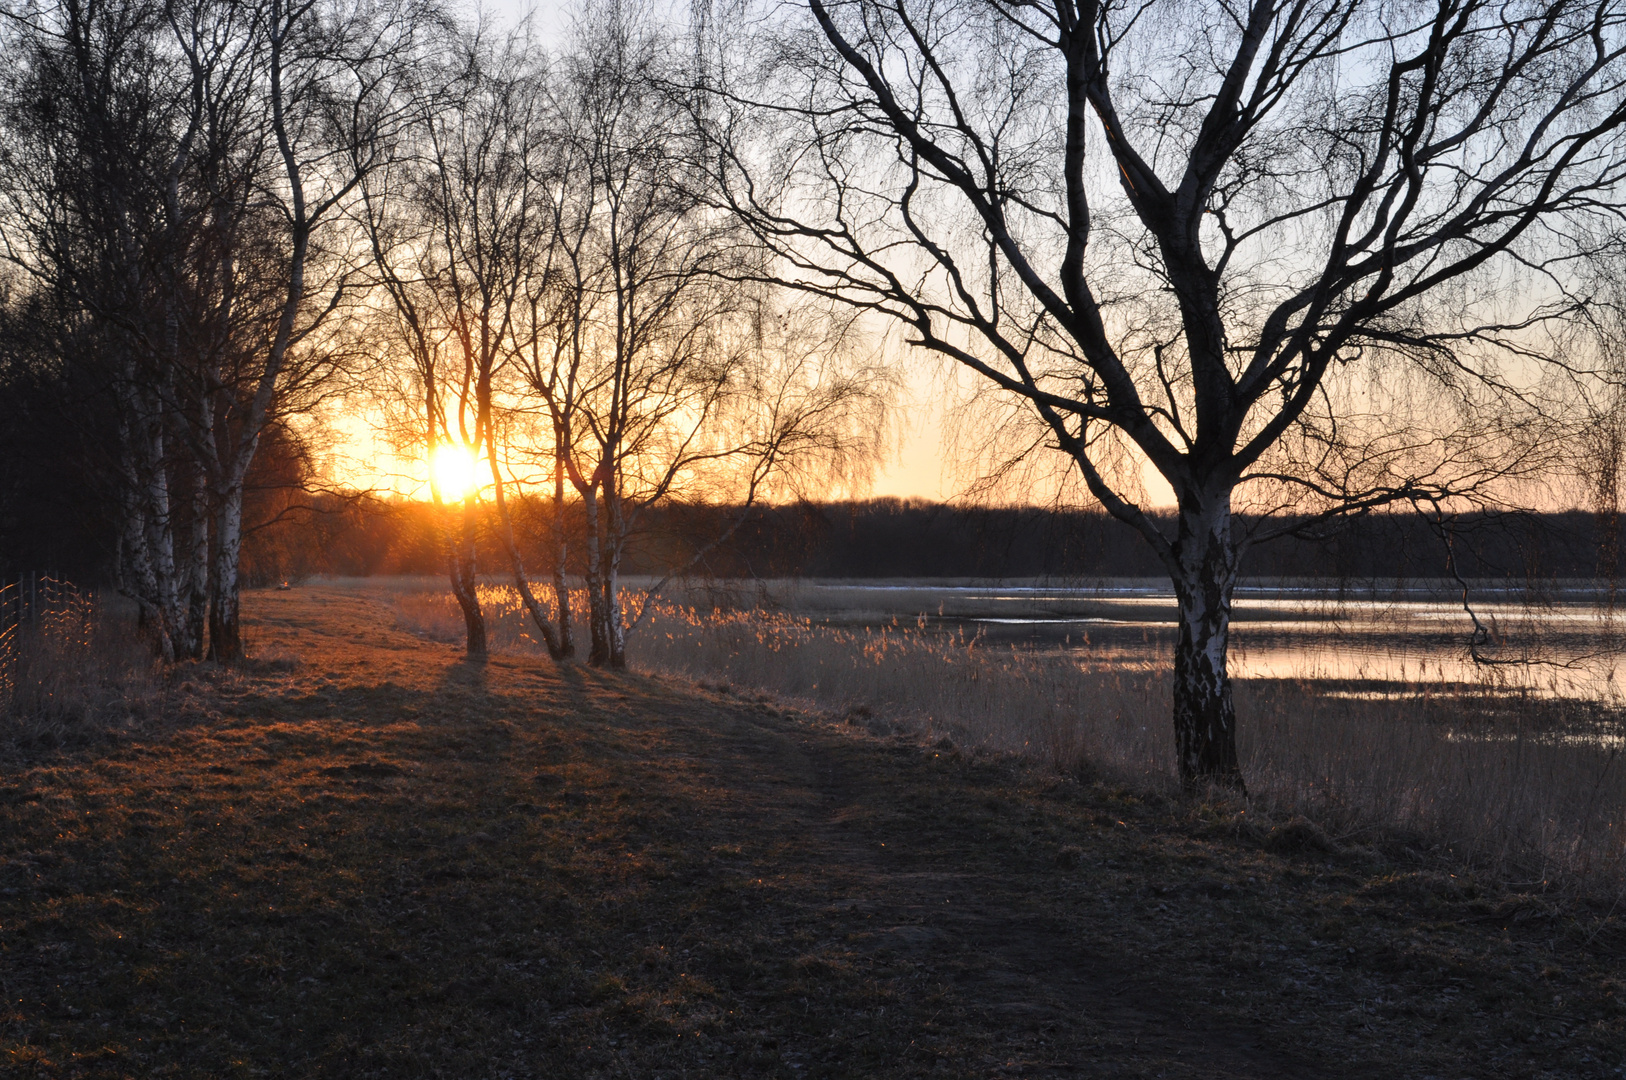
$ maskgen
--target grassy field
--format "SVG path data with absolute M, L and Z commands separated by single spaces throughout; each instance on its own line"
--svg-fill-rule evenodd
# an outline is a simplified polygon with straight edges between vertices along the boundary
M 250 594 L 250 643 L 261 662 L 242 674 L 185 668 L 165 688 L 163 717 L 105 742 L 13 753 L 0 774 L 0 1042 L 4 1074 L 25 1077 L 1250 1077 L 1614 1077 L 1626 1075 L 1626 924 L 1619 910 L 1472 879 L 1442 855 L 1334 842 L 1308 823 L 1255 821 L 1238 807 L 1193 805 L 1063 777 L 1031 760 L 872 731 L 840 716 L 663 677 L 606 674 L 514 654 L 471 666 L 452 647 L 407 633 L 386 601 L 354 589 Z

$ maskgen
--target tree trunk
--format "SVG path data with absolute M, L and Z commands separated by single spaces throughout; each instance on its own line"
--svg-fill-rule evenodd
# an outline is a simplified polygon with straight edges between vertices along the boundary
M 569 591 L 566 579 L 566 558 L 567 554 L 565 525 L 564 470 L 562 458 L 556 456 L 555 485 L 553 504 L 553 516 L 551 528 L 553 553 L 552 582 L 558 615 L 559 658 L 572 658 L 575 653 Z
M 447 552 L 449 577 L 452 590 L 464 617 L 466 632 L 466 653 L 469 657 L 483 659 L 488 653 L 486 625 L 477 595 L 476 534 L 476 504 L 471 494 L 464 500 L 459 530 L 448 537 Z
M 156 649 L 162 662 L 169 663 L 177 659 L 177 650 L 162 610 L 155 600 L 158 590 L 147 547 L 147 531 L 141 498 L 132 474 L 128 478 L 123 492 L 121 560 L 119 572 L 121 590 L 136 600 L 141 628 L 153 630 L 157 638 Z
M 604 583 L 605 633 L 608 649 L 608 666 L 619 671 L 626 668 L 625 642 L 626 636 L 620 604 L 618 572 L 624 541 L 625 525 L 619 496 L 606 484 L 606 549 L 604 563 Z
M 1192 792 L 1210 784 L 1246 792 L 1236 747 L 1236 719 L 1227 664 L 1229 620 L 1239 555 L 1231 536 L 1231 510 L 1228 492 L 1205 499 L 1183 499 L 1179 512 L 1179 529 L 1171 571 L 1180 617 L 1174 660 L 1173 713 L 1181 787 Z
M 245 654 L 241 636 L 239 566 L 242 532 L 243 493 L 242 483 L 226 483 L 216 494 L 218 500 L 215 531 L 214 585 L 210 608 L 208 657 L 218 663 L 230 666 L 241 662 Z
M 601 515 L 598 508 L 596 491 L 590 489 L 583 498 L 587 524 L 588 549 L 587 586 L 589 609 L 588 617 L 590 634 L 589 665 L 597 668 L 609 663 L 610 655 L 604 599 L 604 540 Z
M 186 655 L 193 659 L 203 659 L 210 600 L 210 512 L 207 479 L 199 472 L 193 479 L 191 530 L 188 552 L 186 581 L 188 596 L 184 639 Z
M 157 591 L 155 602 L 159 606 L 175 660 L 186 659 L 185 624 L 185 600 L 179 586 L 175 556 L 175 523 L 171 503 L 165 441 L 158 406 L 141 394 L 144 412 L 143 479 L 145 491 L 146 550 L 152 567 Z
M 495 441 L 488 443 L 493 483 L 494 500 L 498 513 L 501 539 L 508 557 L 515 587 L 535 627 L 542 637 L 546 649 L 552 659 L 559 660 L 563 656 L 558 637 L 547 615 L 543 612 L 530 587 L 516 541 L 504 491 L 504 487 L 496 456 Z
M 122 479 L 122 522 L 124 533 L 125 583 L 138 602 L 144 624 L 157 634 L 156 648 L 161 659 L 167 663 L 185 658 L 177 612 L 173 560 L 165 560 L 166 552 L 172 554 L 162 443 L 147 399 L 134 389 L 134 368 L 127 362 L 123 368 L 125 381 L 121 404 L 131 415 L 119 419 Z

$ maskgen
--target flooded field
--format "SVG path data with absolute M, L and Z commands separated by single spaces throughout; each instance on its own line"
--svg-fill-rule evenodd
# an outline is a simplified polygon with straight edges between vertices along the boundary
M 1440 692 L 1442 686 L 1552 698 L 1617 702 L 1626 696 L 1626 673 L 1618 670 L 1617 659 L 1626 643 L 1626 604 L 1611 605 L 1604 589 L 1591 583 L 1571 583 L 1544 596 L 1474 582 L 1466 600 L 1455 582 L 1419 582 L 1404 587 L 1343 589 L 1302 582 L 1254 582 L 1240 589 L 1233 615 L 1232 666 L 1235 678 L 1321 683 L 1324 694 L 1338 696 L 1409 696 Z M 1095 667 L 1160 665 L 1168 662 L 1177 610 L 1167 582 L 1121 579 L 1073 585 L 1033 582 L 873 582 L 781 581 L 713 586 L 689 591 L 682 599 L 699 607 L 777 611 L 805 617 L 820 625 L 859 628 L 896 624 L 1005 647 L 1064 654 Z

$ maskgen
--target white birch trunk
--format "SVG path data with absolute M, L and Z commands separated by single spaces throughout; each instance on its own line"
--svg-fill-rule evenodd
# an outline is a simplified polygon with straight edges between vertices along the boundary
M 1227 663 L 1230 613 L 1240 557 L 1231 533 L 1230 492 L 1205 497 L 1182 499 L 1171 574 L 1179 609 L 1179 626 L 1174 658 L 1173 712 L 1179 774 L 1183 786 L 1190 790 L 1209 783 L 1242 790 L 1243 786 L 1236 745 L 1236 718 Z
M 556 456 L 555 467 L 555 484 L 551 530 L 553 555 L 552 583 L 557 609 L 560 658 L 572 658 L 575 654 L 575 649 L 569 589 L 566 577 L 566 563 L 567 553 L 564 517 L 564 468 L 562 459 Z
M 214 586 L 210 608 L 208 657 L 218 663 L 235 664 L 243 659 L 244 651 L 240 623 L 239 565 L 242 537 L 243 488 L 241 478 L 232 478 L 217 493 L 215 532 Z
M 493 481 L 494 501 L 499 514 L 500 537 L 508 557 L 515 587 L 551 658 L 558 661 L 562 656 L 560 641 L 548 616 L 542 610 L 530 587 L 515 538 L 494 443 L 490 443 L 488 453 Z
M 179 659 L 184 649 L 184 600 L 177 578 L 175 556 L 174 523 L 165 458 L 165 444 L 161 421 L 150 402 L 142 401 L 147 414 L 143 419 L 142 471 L 148 551 L 157 590 L 156 601 L 162 611 L 166 630 Z
M 195 478 L 192 495 L 191 532 L 186 571 L 184 579 L 189 599 L 186 614 L 184 652 L 188 658 L 201 659 L 204 653 L 210 594 L 210 528 L 211 520 L 209 487 L 205 478 L 201 474 Z
M 473 658 L 484 658 L 488 652 L 487 630 L 477 593 L 477 576 L 475 534 L 475 502 L 471 494 L 463 502 L 459 530 L 448 537 L 448 570 L 451 587 L 465 619 L 466 637 L 466 654 Z
M 587 583 L 588 587 L 590 644 L 588 662 L 592 666 L 603 666 L 610 661 L 608 630 L 605 608 L 603 523 L 597 501 L 597 491 L 590 490 L 584 494 L 584 507 L 587 521 L 588 549 Z
M 625 644 L 626 636 L 619 596 L 619 564 L 625 540 L 625 524 L 620 500 L 612 485 L 606 484 L 606 512 L 605 597 L 606 638 L 608 649 L 608 663 L 611 668 L 623 670 L 626 666 Z
M 185 655 L 173 555 L 173 536 L 163 455 L 164 447 L 160 421 L 147 395 L 139 390 L 133 363 L 125 361 L 119 399 L 120 415 L 119 426 L 123 492 L 121 504 L 126 588 L 140 606 L 142 622 L 155 632 L 157 652 L 165 662 L 173 662 Z
M 137 602 L 142 625 L 149 628 L 157 635 L 157 650 L 163 662 L 170 663 L 176 659 L 175 643 L 166 623 L 162 606 L 157 601 L 159 591 L 148 548 L 148 530 L 142 504 L 141 489 L 133 468 L 127 464 L 121 511 L 122 529 L 121 589 Z

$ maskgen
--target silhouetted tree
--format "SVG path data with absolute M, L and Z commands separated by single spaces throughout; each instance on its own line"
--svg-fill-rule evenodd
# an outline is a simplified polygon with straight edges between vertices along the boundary
M 1626 7 L 1610 0 L 1442 0 L 1427 4 L 1318 0 L 1122 4 L 1090 0 L 808 0 L 799 25 L 783 4 L 732 10 L 716 38 L 695 111 L 711 136 L 721 197 L 780 257 L 777 278 L 896 321 L 914 345 L 954 360 L 1018 403 L 1108 512 L 1140 532 L 1171 577 L 1181 613 L 1174 662 L 1174 723 L 1182 781 L 1242 786 L 1227 655 L 1231 599 L 1245 548 L 1274 534 L 1273 509 L 1328 515 L 1409 502 L 1434 515 L 1517 495 L 1520 484 L 1553 468 L 1602 373 L 1578 331 L 1589 303 L 1574 268 L 1607 251 L 1626 199 Z M 1148 513 L 1139 480 L 1145 462 L 1171 487 L 1179 510 L 1169 519 Z M 1260 512 L 1238 531 L 1238 503 Z
M 682 101 L 667 89 L 685 61 L 651 10 L 608 2 L 583 6 L 571 47 L 559 57 L 553 79 L 552 138 L 559 150 L 548 178 L 553 210 L 552 256 L 515 354 L 525 387 L 551 423 L 557 485 L 573 485 L 585 513 L 591 663 L 624 667 L 626 635 L 648 604 L 624 616 L 619 582 L 623 557 L 649 509 L 674 499 L 701 498 L 749 506 L 772 485 L 788 483 L 802 469 L 828 477 L 862 469 L 876 458 L 889 379 L 856 356 L 845 320 L 789 305 L 746 269 L 761 262 L 763 251 L 737 224 L 695 194 L 698 144 Z M 743 518 L 738 518 L 710 543 L 720 543 Z
M 388 164 L 363 185 L 364 219 L 382 292 L 388 297 L 390 338 L 402 344 L 410 373 L 406 427 L 430 464 L 443 453 L 460 453 L 477 469 L 489 466 L 502 541 L 515 585 L 552 655 L 563 655 L 560 637 L 530 590 L 509 518 L 499 442 L 495 434 L 493 397 L 530 279 L 545 271 L 549 237 L 540 186 L 545 182 L 542 72 L 523 35 L 494 42 L 478 27 L 448 34 L 445 54 L 431 71 L 435 85 Z M 478 657 L 486 652 L 484 618 L 476 590 L 477 530 L 482 483 L 471 474 L 463 491 L 449 493 L 462 504 L 457 526 L 445 529 L 448 580 L 465 619 L 467 653 Z M 431 498 L 438 508 L 444 495 L 438 469 L 429 468 Z
M 120 580 L 141 605 L 166 657 L 198 656 L 207 640 L 208 655 L 228 664 L 242 657 L 238 573 L 246 480 L 265 431 L 315 403 L 324 378 L 348 349 L 327 331 L 348 293 L 354 266 L 337 232 L 359 180 L 376 164 L 373 154 L 404 109 L 418 35 L 440 19 L 435 8 L 410 1 L 64 0 L 7 9 L 4 25 L 6 202 L 0 220 L 8 256 L 63 312 L 62 357 L 99 377 L 114 401 L 120 451 L 112 463 L 122 528 Z

